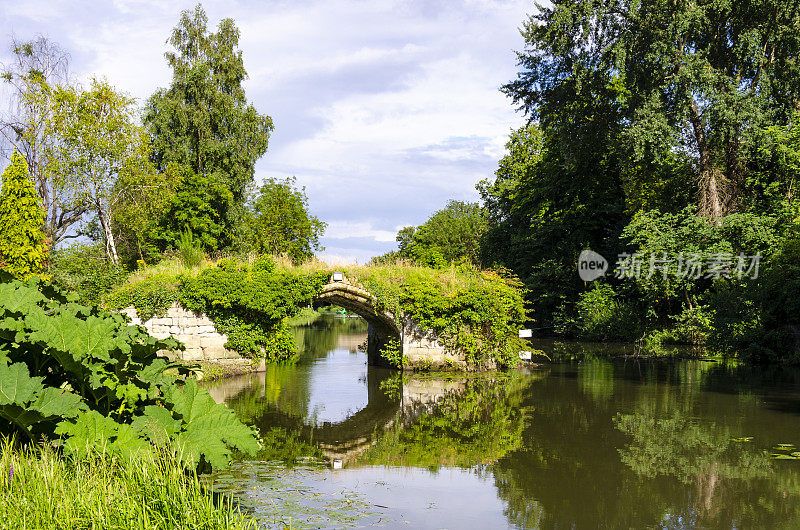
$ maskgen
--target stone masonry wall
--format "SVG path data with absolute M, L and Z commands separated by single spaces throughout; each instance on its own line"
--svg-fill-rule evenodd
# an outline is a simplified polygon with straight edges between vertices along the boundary
M 212 321 L 205 315 L 198 315 L 181 307 L 174 303 L 167 311 L 165 315 L 155 316 L 143 323 L 139 318 L 136 309 L 131 306 L 122 311 L 131 319 L 132 324 L 143 325 L 151 336 L 161 339 L 172 337 L 182 342 L 186 348 L 185 352 L 177 351 L 173 354 L 177 359 L 187 361 L 198 361 L 203 360 L 214 361 L 224 359 L 241 359 L 240 355 L 235 351 L 226 349 L 224 345 L 227 341 L 227 336 L 217 332 Z
M 403 319 L 402 333 L 402 341 L 403 355 L 407 360 L 409 368 L 466 369 L 467 365 L 464 353 L 449 351 L 433 331 L 422 327 L 408 316 Z

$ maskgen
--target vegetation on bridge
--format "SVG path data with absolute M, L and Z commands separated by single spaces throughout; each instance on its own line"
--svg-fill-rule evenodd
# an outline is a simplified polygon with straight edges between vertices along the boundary
M 325 264 L 313 261 L 296 266 L 289 261 L 262 256 L 252 259 L 225 259 L 215 262 L 208 261 L 195 268 L 182 267 L 176 262 L 145 269 L 111 292 L 105 299 L 106 308 L 117 310 L 134 305 L 143 320 L 164 312 L 174 301 L 186 308 L 207 314 L 219 332 L 229 335 L 227 347 L 253 359 L 264 358 L 269 362 L 289 360 L 295 357 L 297 348 L 286 320 L 312 303 L 315 296 L 330 279 L 332 270 Z M 360 284 L 376 298 L 375 309 L 392 313 L 400 330 L 403 316 L 411 317 L 423 327 L 433 330 L 449 348 L 464 352 L 471 365 L 478 367 L 494 364 L 508 366 L 514 363 L 521 345 L 516 331 L 526 319 L 521 285 L 514 277 L 499 271 L 482 271 L 469 266 L 442 269 L 397 264 L 384 266 L 346 267 L 344 271 L 350 281 Z

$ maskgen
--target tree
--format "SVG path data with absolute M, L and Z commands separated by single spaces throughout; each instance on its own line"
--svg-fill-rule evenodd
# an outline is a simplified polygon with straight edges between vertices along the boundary
M 193 239 L 198 241 L 203 250 L 216 250 L 229 244 L 230 236 L 225 226 L 222 212 L 226 212 L 232 200 L 232 194 L 227 188 L 205 176 L 196 174 L 184 167 L 176 166 L 178 182 L 175 192 L 167 199 L 166 208 L 156 227 L 151 232 L 161 251 L 177 247 L 182 235 L 187 231 L 191 233 Z
M 561 305 L 574 303 L 583 287 L 575 268 L 579 253 L 587 247 L 607 256 L 614 256 L 618 247 L 618 237 L 627 219 L 617 151 L 612 147 L 616 132 L 612 110 L 589 94 L 571 93 L 572 103 L 552 112 L 542 128 L 532 123 L 512 133 L 507 144 L 507 154 L 500 160 L 494 182 L 481 182 L 478 187 L 492 224 L 480 243 L 484 264 L 501 266 L 511 269 L 524 281 L 530 292 L 537 321 L 545 327 Z
M 251 201 L 248 225 L 253 247 L 258 252 L 289 255 L 294 262 L 301 262 L 313 256 L 313 250 L 320 251 L 324 249 L 318 242 L 327 225 L 316 217 L 309 214 L 307 197 L 304 188 L 296 190 L 294 177 L 282 180 L 267 178 Z
M 556 108 L 574 103 L 571 93 L 594 87 L 594 95 L 614 110 L 620 132 L 618 145 L 629 163 L 660 161 L 678 152 L 691 159 L 700 212 L 716 220 L 736 209 L 747 189 L 746 176 L 767 124 L 785 124 L 800 104 L 800 65 L 795 61 L 800 51 L 800 6 L 794 1 L 761 2 L 713 1 L 681 2 L 602 0 L 561 0 L 531 16 L 522 30 L 527 49 L 517 55 L 522 72 L 503 88 L 526 112 L 547 122 Z
M 172 246 L 177 239 L 176 233 L 163 238 L 170 226 L 175 230 L 181 231 L 183 226 L 175 227 L 168 221 L 177 219 L 169 214 L 176 200 L 176 194 L 183 181 L 186 169 L 176 164 L 171 164 L 162 172 L 145 172 L 125 173 L 116 181 L 114 193 L 120 196 L 113 212 L 112 224 L 116 239 L 121 262 L 131 266 L 138 260 L 149 264 L 158 261 L 163 250 Z M 194 193 L 206 193 L 206 189 L 198 189 Z
M 74 207 L 94 212 L 101 227 L 107 254 L 115 265 L 119 262 L 111 220 L 114 208 L 120 196 L 116 183 L 123 175 L 152 171 L 147 160 L 147 144 L 143 129 L 136 122 L 136 111 L 133 99 L 116 91 L 106 82 L 93 79 L 89 91 L 71 87 L 58 87 L 55 92 L 54 101 L 57 109 L 53 117 L 62 135 L 62 140 L 55 151 L 57 174 L 54 184 L 62 189 Z
M 199 4 L 194 10 L 182 12 L 179 24 L 174 29 L 168 42 L 177 50 L 165 54 L 173 73 L 171 87 L 157 91 L 149 100 L 145 110 L 144 120 L 152 137 L 153 159 L 158 170 L 162 171 L 171 163 L 176 163 L 230 190 L 233 199 L 224 215 L 226 229 L 230 230 L 243 210 L 247 186 L 254 180 L 254 164 L 267 150 L 269 137 L 273 127 L 271 117 L 261 114 L 247 101 L 242 83 L 247 76 L 238 42 L 240 33 L 231 18 L 220 21 L 216 34 L 207 31 L 207 16 Z
M 54 100 L 54 86 L 69 86 L 69 55 L 56 44 L 43 37 L 30 41 L 11 40 L 12 62 L 3 65 L 0 75 L 11 91 L 11 108 L 0 119 L 0 133 L 4 142 L 4 152 L 18 151 L 24 157 L 42 202 L 45 233 L 53 245 L 72 235 L 69 230 L 84 216 L 84 206 L 64 199 L 59 186 L 54 183 L 55 171 L 53 155 L 61 139 L 53 118 L 56 107 Z
M 46 262 L 47 248 L 45 237 L 42 231 L 43 210 L 34 184 L 29 175 L 27 165 L 23 157 L 15 151 L 11 157 L 11 163 L 2 174 L 2 190 L 0 194 L 0 270 L 5 270 L 14 275 L 23 279 L 42 271 Z
M 399 253 L 400 257 L 411 259 L 420 264 L 435 267 L 440 267 L 455 262 L 463 261 L 478 265 L 480 240 L 487 228 L 487 221 L 485 213 L 477 203 L 450 200 L 445 208 L 436 212 L 424 223 L 417 227 L 405 227 L 398 232 Z

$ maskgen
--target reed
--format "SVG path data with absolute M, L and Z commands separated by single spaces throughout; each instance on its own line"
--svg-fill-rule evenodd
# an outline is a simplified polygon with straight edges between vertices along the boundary
M 197 475 L 186 472 L 174 453 L 163 451 L 131 461 L 118 459 L 100 450 L 80 459 L 62 457 L 53 449 L 45 445 L 21 450 L 5 438 L 0 445 L 0 528 L 55 529 L 93 528 L 100 529 L 206 529 L 232 529 L 255 528 L 255 524 L 237 510 L 229 500 L 217 498 L 200 484 Z

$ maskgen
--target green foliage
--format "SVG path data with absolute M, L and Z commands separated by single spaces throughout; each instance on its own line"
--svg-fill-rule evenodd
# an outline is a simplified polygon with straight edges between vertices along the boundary
M 397 236 L 399 246 L 397 257 L 408 259 L 419 265 L 437 268 L 441 268 L 453 263 L 464 262 L 478 265 L 480 240 L 487 228 L 487 219 L 483 209 L 477 204 L 451 200 L 445 208 L 436 212 L 424 223 L 417 227 L 406 227 L 400 230 Z
M 800 241 L 793 233 L 778 248 L 776 253 L 763 264 L 757 280 L 724 285 L 709 294 L 708 306 L 713 309 L 712 330 L 709 343 L 714 348 L 752 362 L 780 362 L 796 364 L 800 363 L 800 301 L 797 296 L 800 282 Z
M 132 306 L 136 308 L 139 318 L 144 322 L 156 315 L 164 314 L 171 305 L 179 300 L 179 292 L 178 288 L 180 281 L 179 277 L 167 272 L 149 275 L 142 278 L 124 283 L 115 289 L 104 298 L 104 305 L 109 308 L 119 310 Z
M 153 237 L 161 250 L 176 248 L 185 231 L 189 230 L 205 250 L 214 250 L 227 246 L 230 242 L 230 235 L 226 228 L 225 216 L 233 201 L 233 196 L 229 190 L 209 177 L 199 175 L 184 169 L 176 172 L 180 179 L 174 194 L 169 199 L 163 216 L 153 232 Z
M 66 199 L 81 211 L 94 212 L 102 230 L 101 234 L 108 256 L 115 263 L 119 262 L 111 220 L 119 197 L 115 190 L 117 181 L 125 175 L 133 175 L 152 171 L 147 152 L 148 143 L 144 131 L 138 123 L 135 101 L 123 93 L 115 91 L 107 82 L 92 79 L 90 88 L 86 90 L 74 87 L 55 87 L 54 92 L 54 126 L 62 140 L 55 146 L 53 155 L 56 159 L 54 185 L 58 186 Z
M 577 318 L 571 321 L 567 315 L 563 315 L 556 330 L 566 334 L 575 334 L 583 339 L 604 341 L 611 340 L 633 340 L 641 336 L 641 324 L 637 309 L 632 300 L 621 300 L 610 285 L 603 283 L 595 283 L 593 288 L 581 294 L 576 305 Z
M 117 239 L 120 261 L 132 268 L 140 261 L 147 263 L 157 263 L 162 257 L 162 251 L 166 248 L 170 248 L 175 239 L 171 234 L 162 241 L 159 236 L 166 236 L 164 226 L 171 226 L 166 220 L 165 216 L 172 214 L 172 208 L 178 188 L 183 182 L 186 172 L 176 164 L 170 164 L 162 171 L 142 172 L 122 174 L 115 184 L 114 192 L 119 198 L 112 215 L 112 223 Z
M 216 33 L 208 33 L 206 12 L 198 5 L 192 10 L 183 11 L 178 24 L 173 30 L 168 42 L 176 49 L 165 54 L 173 75 L 169 88 L 157 91 L 147 102 L 144 119 L 152 138 L 153 156 L 157 168 L 162 171 L 172 162 L 230 192 L 232 200 L 217 212 L 223 215 L 219 221 L 225 230 L 231 231 L 241 212 L 247 186 L 253 181 L 255 163 L 265 153 L 273 126 L 271 118 L 260 114 L 246 99 L 243 83 L 247 76 L 239 46 L 240 32 L 231 19 L 221 20 Z M 178 231 L 182 230 L 186 220 L 180 220 Z
M 100 446 L 83 458 L 63 458 L 46 445 L 19 450 L 6 440 L 0 443 L 0 468 L 4 471 L 0 477 L 0 510 L 3 514 L 3 524 L 9 528 L 103 528 L 107 529 L 156 528 L 239 529 L 254 528 L 253 524 L 238 512 L 229 500 L 215 498 L 214 494 L 203 486 L 195 473 L 187 473 L 175 452 L 161 451 L 145 454 L 134 460 L 117 458 Z
M 403 359 L 401 342 L 398 338 L 392 337 L 379 349 L 379 356 L 387 362 L 391 366 L 395 368 L 402 368 L 404 364 Z
M 184 278 L 180 286 L 180 303 L 188 309 L 205 313 L 213 320 L 218 331 L 228 336 L 227 346 L 243 355 L 275 361 L 292 359 L 296 354 L 296 346 L 291 332 L 285 320 L 295 315 L 301 307 L 309 305 L 316 294 L 328 280 L 328 274 L 322 272 L 302 274 L 278 270 L 270 257 L 261 257 L 254 264 L 238 263 L 231 260 L 222 260 L 214 267 L 206 268 L 194 278 Z
M 175 368 L 183 376 L 191 373 L 190 369 L 157 357 L 157 350 L 180 348 L 179 344 L 171 339 L 160 341 L 148 336 L 141 327 L 128 326 L 124 316 L 77 304 L 74 297 L 67 297 L 36 279 L 24 283 L 6 276 L 0 284 L 0 415 L 5 421 L 0 423 L 0 434 L 23 436 L 31 442 L 58 436 L 67 453 L 82 455 L 95 444 L 103 444 L 112 453 L 128 457 L 148 452 L 151 445 L 173 444 L 188 467 L 206 466 L 221 467 L 228 463 L 231 448 L 252 453 L 258 446 L 250 430 L 239 422 L 225 407 L 216 405 L 207 392 L 198 388 L 195 379 L 184 381 L 165 372 Z
M 47 247 L 42 229 L 44 212 L 33 182 L 30 178 L 26 162 L 15 150 L 10 164 L 4 171 L 2 177 L 2 190 L 0 190 L 0 269 L 22 278 L 26 278 L 43 270 L 47 256 Z
M 481 182 L 479 188 L 491 224 L 481 243 L 483 264 L 489 266 L 503 266 L 513 271 L 524 283 L 529 292 L 533 311 L 541 327 L 550 327 L 554 313 L 565 303 L 574 303 L 584 287 L 574 270 L 580 251 L 590 248 L 604 255 L 614 255 L 619 248 L 618 235 L 627 220 L 617 154 L 611 141 L 616 128 L 608 115 L 608 108 L 594 108 L 594 95 L 574 95 L 578 102 L 558 110 L 559 115 L 553 117 L 553 129 L 548 129 L 549 122 L 539 126 L 532 124 L 513 132 L 506 146 L 508 153 L 500 162 L 493 183 Z M 580 130 L 561 130 L 572 126 Z
M 195 239 L 191 231 L 187 228 L 182 234 L 177 244 L 177 248 L 182 264 L 186 267 L 192 268 L 200 265 L 204 257 L 204 253 L 199 241 Z
M 352 267 L 348 271 L 349 277 L 357 278 L 369 292 L 376 296 L 378 309 L 388 310 L 398 318 L 402 315 L 410 316 L 422 326 L 435 331 L 447 347 L 466 353 L 469 363 L 476 368 L 488 367 L 495 363 L 501 366 L 514 365 L 524 344 L 518 337 L 518 331 L 526 319 L 522 285 L 516 278 L 501 271 L 482 271 L 469 267 L 443 269 L 439 270 L 422 267 L 395 266 Z
M 714 219 L 729 214 L 750 190 L 744 189 L 748 167 L 754 162 L 766 125 L 785 125 L 795 109 L 800 87 L 795 81 L 799 69 L 794 59 L 800 51 L 800 40 L 796 31 L 797 13 L 793 2 L 745 3 L 730 2 L 666 3 L 648 1 L 630 4 L 617 1 L 566 0 L 540 9 L 526 22 L 523 32 L 527 47 L 518 57 L 521 70 L 516 80 L 505 85 L 504 91 L 532 115 L 549 126 L 563 110 L 581 103 L 575 92 L 593 95 L 593 105 L 605 107 L 617 131 L 613 142 L 625 156 L 624 165 L 662 164 L 665 158 L 677 151 L 689 156 L 701 213 Z M 589 137 L 580 133 L 584 123 L 566 123 L 575 134 L 566 141 L 585 142 Z
M 109 260 L 100 246 L 93 244 L 74 243 L 68 246 L 51 251 L 49 263 L 45 273 L 62 291 L 76 294 L 80 303 L 88 305 L 99 305 L 106 294 L 126 280 L 127 274 L 123 268 Z
M 246 245 L 256 252 L 277 255 L 286 254 L 296 263 L 300 263 L 313 257 L 313 250 L 323 250 L 318 241 L 327 224 L 308 214 L 308 201 L 304 188 L 300 190 L 295 189 L 295 178 L 285 180 L 266 179 L 252 199 L 246 220 L 247 234 L 245 238 L 251 240 Z

